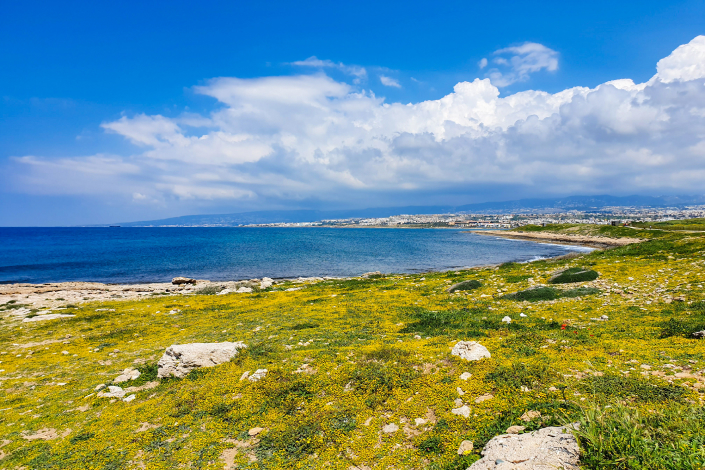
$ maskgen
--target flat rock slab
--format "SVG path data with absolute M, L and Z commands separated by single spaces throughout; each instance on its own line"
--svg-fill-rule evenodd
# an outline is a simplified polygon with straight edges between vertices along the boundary
M 533 432 L 522 434 L 502 434 L 491 439 L 483 449 L 481 459 L 470 466 L 468 470 L 579 470 L 579 447 L 576 439 L 569 431 L 568 427 L 548 427 Z M 571 427 L 578 426 L 574 423 Z
M 239 350 L 248 347 L 242 342 L 225 342 L 221 343 L 196 343 L 180 345 L 173 345 L 167 348 L 164 354 L 158 363 L 158 377 L 161 378 L 172 376 L 181 378 L 185 376 L 194 369 L 205 367 L 211 367 L 228 361 L 238 354 Z

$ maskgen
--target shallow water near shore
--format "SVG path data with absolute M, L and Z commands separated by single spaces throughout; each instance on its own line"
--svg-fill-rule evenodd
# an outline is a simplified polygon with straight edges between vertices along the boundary
M 91 281 L 109 283 L 169 282 L 175 275 L 222 281 L 267 277 L 286 278 L 305 276 L 354 276 L 371 271 L 406 273 L 447 270 L 513 261 L 521 262 L 557 256 L 576 251 L 591 251 L 583 247 L 549 244 L 476 235 L 463 230 L 445 229 L 373 229 L 208 227 L 170 228 L 0 228 L 0 283 L 36 283 L 74 281 Z

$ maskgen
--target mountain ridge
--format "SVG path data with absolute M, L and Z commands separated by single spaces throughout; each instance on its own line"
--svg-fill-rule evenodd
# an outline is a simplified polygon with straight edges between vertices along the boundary
M 643 196 L 639 195 L 623 196 L 597 195 L 595 196 L 571 196 L 560 198 L 532 198 L 504 201 L 494 201 L 459 205 L 409 206 L 335 210 L 278 210 L 256 211 L 222 214 L 189 215 L 162 219 L 111 224 L 126 227 L 153 226 L 235 226 L 253 224 L 282 223 L 298 223 L 315 222 L 323 220 L 359 218 L 379 218 L 397 215 L 444 214 L 453 213 L 498 214 L 510 212 L 574 210 L 583 211 L 599 211 L 609 207 L 665 208 L 670 207 L 676 208 L 691 205 L 705 204 L 705 196 Z

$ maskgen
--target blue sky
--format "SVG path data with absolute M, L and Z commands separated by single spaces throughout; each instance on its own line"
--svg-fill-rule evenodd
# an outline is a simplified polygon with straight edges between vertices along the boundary
M 685 105 L 667 94 L 678 86 L 691 95 L 687 103 L 700 103 L 702 77 L 684 72 L 702 57 L 697 43 L 664 66 L 664 77 L 641 90 L 621 84 L 612 89 L 602 83 L 629 78 L 637 85 L 653 79 L 659 61 L 705 32 L 705 2 L 345 2 L 123 2 L 17 2 L 4 4 L 0 24 L 0 225 L 61 225 L 115 222 L 190 214 L 289 208 L 345 208 L 433 203 L 464 203 L 532 196 L 598 193 L 625 194 L 704 193 L 696 181 L 681 183 L 678 174 L 695 174 L 705 166 L 700 146 L 702 115 L 691 110 L 688 128 L 664 126 L 679 121 L 672 108 Z M 620 169 L 609 173 L 597 168 L 600 156 Z M 522 96 L 526 90 L 541 90 L 556 98 Z M 426 103 L 410 115 L 406 105 Z M 484 80 L 458 91 L 456 84 Z M 664 179 L 663 167 L 680 171 Z M 565 138 L 583 132 L 580 143 Z M 570 127 L 577 118 L 582 125 L 578 131 Z M 514 112 L 496 111 L 507 104 Z

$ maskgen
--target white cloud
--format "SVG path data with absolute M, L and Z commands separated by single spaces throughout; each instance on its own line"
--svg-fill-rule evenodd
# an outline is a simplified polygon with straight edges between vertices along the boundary
M 217 99 L 220 105 L 213 112 L 201 115 L 185 114 L 175 118 L 140 114 L 103 124 L 107 131 L 119 134 L 139 147 L 134 156 L 103 155 L 57 159 L 30 156 L 18 158 L 2 175 L 18 191 L 52 194 L 124 194 L 127 199 L 148 203 L 170 199 L 258 201 L 318 200 L 343 204 L 369 195 L 375 205 L 389 204 L 390 197 L 403 202 L 417 194 L 416 203 L 425 201 L 423 194 L 481 193 L 485 199 L 499 197 L 490 191 L 519 191 L 540 194 L 575 194 L 660 192 L 701 193 L 705 162 L 705 72 L 702 68 L 705 38 L 700 36 L 659 62 L 657 74 L 646 83 L 636 84 L 630 79 L 614 80 L 593 88 L 575 87 L 554 94 L 531 90 L 500 97 L 498 85 L 485 78 L 456 84 L 452 92 L 439 99 L 410 104 L 390 103 L 370 92 L 332 79 L 324 74 L 246 79 L 217 77 L 194 91 Z M 500 50 L 497 55 L 506 58 L 513 69 L 501 79 L 517 79 L 539 70 L 556 70 L 556 52 L 534 43 Z
M 487 58 L 482 58 L 478 63 L 478 67 L 481 69 L 483 69 L 488 65 L 488 61 Z
M 493 53 L 494 57 L 492 63 L 498 66 L 489 70 L 486 76 L 491 79 L 492 84 L 498 87 L 505 87 L 517 82 L 525 81 L 529 79 L 530 74 L 543 70 L 554 71 L 558 69 L 558 53 L 542 44 L 527 42 L 522 45 L 500 49 Z M 487 59 L 481 59 L 480 65 L 481 70 L 488 64 Z
M 660 60 L 657 64 L 657 72 L 660 79 L 665 83 L 669 83 L 676 80 L 693 80 L 705 77 L 705 36 L 698 36 L 689 43 L 680 46 L 667 57 Z
M 390 87 L 401 88 L 401 86 L 397 79 L 382 75 L 380 75 L 380 82 L 385 86 Z
M 318 59 L 316 56 L 312 56 L 304 60 L 292 62 L 291 65 L 303 67 L 322 68 L 332 68 L 337 69 L 349 75 L 355 76 L 359 81 L 367 79 L 367 71 L 364 67 L 353 65 L 346 65 L 341 62 L 337 63 L 330 60 L 324 60 Z

